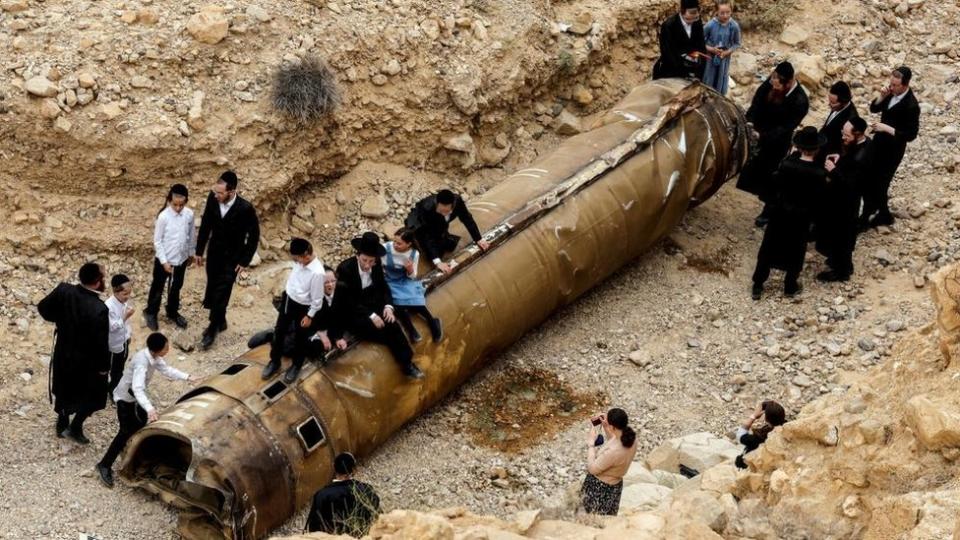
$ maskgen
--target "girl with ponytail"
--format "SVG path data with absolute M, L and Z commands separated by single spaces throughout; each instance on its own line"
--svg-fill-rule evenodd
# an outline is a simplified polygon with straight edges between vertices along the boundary
M 581 501 L 585 512 L 593 514 L 614 515 L 618 513 L 623 484 L 622 478 L 627 472 L 637 452 L 636 433 L 628 424 L 628 417 L 626 412 L 618 408 L 613 408 L 606 413 L 593 418 L 588 436 L 587 473 L 581 489 Z

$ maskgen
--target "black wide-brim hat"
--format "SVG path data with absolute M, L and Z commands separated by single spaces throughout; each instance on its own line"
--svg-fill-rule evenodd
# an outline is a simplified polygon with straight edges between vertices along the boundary
M 811 126 L 807 126 L 795 133 L 792 142 L 795 147 L 802 150 L 817 150 L 822 146 L 826 144 L 827 139 L 824 135 L 820 134 L 816 128 Z
M 381 245 L 380 240 L 377 234 L 373 232 L 365 232 L 360 237 L 356 237 L 351 240 L 351 245 L 361 254 L 362 254 L 374 257 L 383 257 L 386 253 L 385 248 Z

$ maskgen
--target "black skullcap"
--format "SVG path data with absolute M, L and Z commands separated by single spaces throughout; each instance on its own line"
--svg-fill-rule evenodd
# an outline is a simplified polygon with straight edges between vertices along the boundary
M 227 187 L 231 190 L 235 189 L 238 183 L 238 179 L 236 173 L 232 171 L 228 170 L 221 174 L 220 179 Z
M 787 81 L 793 79 L 795 75 L 795 71 L 793 65 L 789 62 L 785 61 L 780 63 L 776 66 L 775 71 L 780 77 L 782 81 L 783 80 Z
M 102 270 L 98 264 L 93 262 L 88 262 L 81 266 L 78 273 L 78 277 L 81 284 L 90 286 L 96 284 L 103 276 Z
M 115 289 L 119 288 L 131 281 L 127 275 L 123 274 L 117 274 L 111 277 L 111 288 Z
M 867 128 L 867 122 L 862 118 L 858 116 L 854 116 L 848 120 L 851 124 L 854 131 L 858 133 L 864 133 Z
M 852 98 L 852 93 L 848 84 L 843 81 L 838 81 L 831 86 L 829 92 L 837 97 L 841 103 L 849 103 Z
M 446 205 L 450 205 L 454 204 L 456 200 L 456 196 L 451 190 L 447 189 L 443 189 L 437 192 L 436 199 L 437 203 Z
M 349 475 L 354 471 L 356 464 L 356 459 L 350 452 L 344 452 L 339 454 L 335 457 L 334 464 L 335 472 L 339 475 Z
M 291 255 L 298 256 L 304 255 L 311 251 L 312 254 L 312 247 L 311 243 L 307 240 L 299 237 L 294 237 L 290 242 L 290 251 Z
M 170 194 L 184 197 L 188 197 L 188 189 L 185 185 L 177 183 L 170 187 Z
M 894 70 L 894 74 L 899 73 L 900 75 L 901 84 L 908 85 L 912 78 L 912 71 L 909 67 L 905 66 L 900 66 Z
M 685 11 L 689 9 L 698 9 L 700 8 L 699 4 L 699 0 L 681 0 L 680 4 L 681 8 L 681 11 Z

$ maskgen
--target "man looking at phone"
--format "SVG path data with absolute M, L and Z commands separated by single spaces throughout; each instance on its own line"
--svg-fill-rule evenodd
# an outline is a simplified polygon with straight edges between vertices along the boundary
M 825 167 L 828 173 L 824 202 L 816 228 L 817 232 L 816 249 L 826 257 L 826 263 L 830 269 L 815 276 L 818 281 L 826 282 L 847 281 L 854 270 L 852 258 L 856 243 L 857 230 L 857 220 L 860 204 L 862 177 L 868 166 L 871 140 L 866 135 L 866 121 L 859 117 L 853 117 L 845 123 L 842 132 L 842 148 L 839 154 L 826 155 Z
M 892 71 L 889 85 L 883 89 L 881 95 L 870 103 L 870 112 L 881 114 L 880 122 L 875 123 L 871 126 L 874 132 L 872 169 L 864 196 L 864 208 L 859 220 L 861 229 L 893 224 L 894 220 L 889 208 L 889 187 L 905 153 L 907 143 L 916 139 L 918 135 L 920 110 L 918 102 L 910 88 L 913 73 L 909 67 L 901 66 Z

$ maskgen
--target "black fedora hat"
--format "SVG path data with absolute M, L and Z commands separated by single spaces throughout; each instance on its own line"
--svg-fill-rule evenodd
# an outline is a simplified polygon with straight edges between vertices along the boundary
M 370 231 L 363 233 L 360 237 L 356 237 L 351 240 L 351 245 L 361 254 L 362 254 L 374 257 L 383 257 L 386 253 L 386 249 L 380 244 L 380 239 L 376 233 Z
M 807 126 L 795 132 L 792 142 L 795 147 L 801 150 L 817 150 L 827 142 L 826 137 L 818 132 L 817 128 L 811 126 Z

